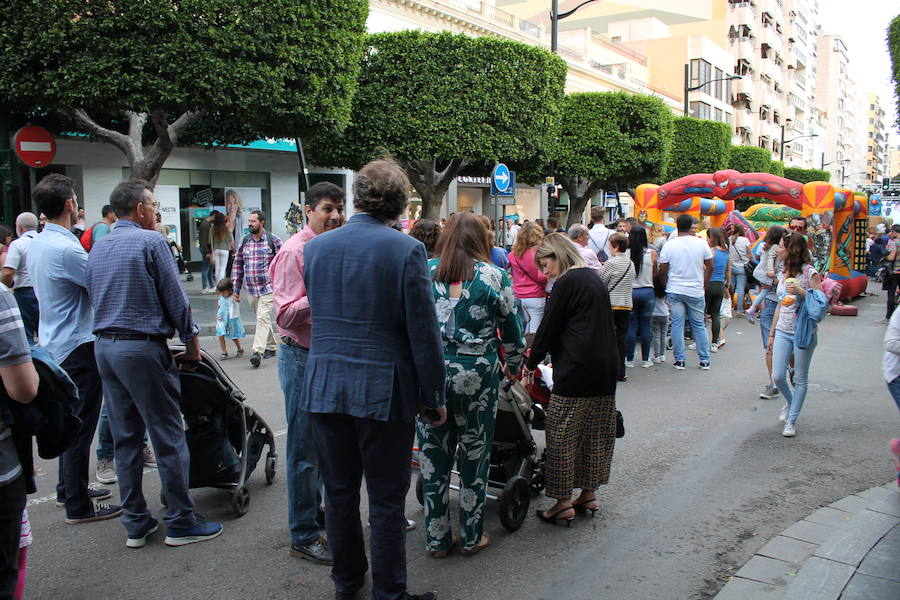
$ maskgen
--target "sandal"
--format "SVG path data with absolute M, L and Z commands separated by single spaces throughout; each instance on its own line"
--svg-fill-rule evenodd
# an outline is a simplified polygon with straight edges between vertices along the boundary
M 447 557 L 451 553 L 452 549 L 459 545 L 460 541 L 460 537 L 456 536 L 453 536 L 450 546 L 442 550 L 434 551 L 430 551 L 429 554 L 432 558 L 438 559 L 442 559 Z
M 592 499 L 585 500 L 579 503 L 573 503 L 573 508 L 576 512 L 581 513 L 587 514 L 589 512 L 591 517 L 593 517 L 595 513 L 599 511 L 599 504 L 596 498 L 590 498 Z M 595 503 L 595 506 L 588 506 L 592 503 Z
M 244 354 L 244 349 L 242 348 L 238 350 L 237 349 L 236 356 L 238 357 L 242 357 Z
M 537 509 L 536 514 L 540 520 L 546 523 L 551 523 L 564 522 L 568 528 L 574 520 L 574 508 L 571 507 L 561 509 L 550 515 L 546 515 L 543 510 Z M 573 511 L 571 516 L 559 516 L 569 511 Z
M 483 533 L 480 540 L 478 542 L 473 548 L 469 549 L 461 549 L 460 553 L 464 556 L 471 556 L 479 552 L 490 545 L 490 539 L 488 533 Z

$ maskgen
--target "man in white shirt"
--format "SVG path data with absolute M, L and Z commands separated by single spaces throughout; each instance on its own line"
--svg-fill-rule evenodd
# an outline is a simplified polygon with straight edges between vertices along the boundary
M 597 257 L 596 253 L 587 246 L 590 239 L 589 230 L 584 225 L 576 224 L 569 228 L 567 233 L 569 237 L 573 242 L 588 267 L 595 270 L 599 274 L 602 269 L 602 265 Z
M 674 367 L 679 370 L 685 370 L 685 358 L 684 326 L 686 318 L 690 320 L 692 333 L 697 347 L 700 368 L 706 370 L 710 368 L 709 344 L 704 322 L 705 302 L 705 284 L 712 272 L 712 252 L 708 244 L 704 239 L 691 235 L 691 229 L 695 221 L 690 215 L 682 214 L 676 220 L 678 236 L 663 247 L 659 257 L 659 275 L 666 284 L 666 295 L 670 308 L 674 361 Z
M 10 244 L 0 281 L 8 287 L 13 288 L 15 298 L 19 306 L 27 338 L 30 345 L 34 345 L 38 327 L 39 313 L 38 302 L 33 289 L 33 285 L 27 269 L 26 259 L 28 246 L 37 234 L 38 217 L 32 213 L 26 212 L 17 216 L 16 224 L 17 239 Z
M 589 231 L 588 248 L 596 254 L 600 263 L 605 262 L 610 255 L 608 243 L 612 231 L 605 226 L 604 219 L 605 209 L 599 206 L 591 207 L 591 218 L 593 225 Z
M 521 228 L 517 221 L 509 220 L 507 223 L 507 229 L 505 239 L 505 249 L 509 252 L 511 251 L 512 247 L 515 243 L 518 233 Z

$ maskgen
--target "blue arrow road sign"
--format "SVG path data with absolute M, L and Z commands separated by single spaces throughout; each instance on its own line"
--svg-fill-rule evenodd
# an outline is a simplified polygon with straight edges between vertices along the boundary
M 493 195 L 514 195 L 514 179 L 508 167 L 502 163 L 498 163 L 493 170 L 491 176 L 491 180 Z

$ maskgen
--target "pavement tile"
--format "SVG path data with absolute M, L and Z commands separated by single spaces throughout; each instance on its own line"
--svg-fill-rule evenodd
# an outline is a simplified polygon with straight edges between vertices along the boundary
M 900 598 L 900 583 L 879 578 L 873 577 L 858 573 L 850 580 L 841 596 L 841 600 L 887 600 Z
M 823 507 L 803 519 L 811 522 L 836 527 L 842 525 L 852 519 L 853 514 L 848 512 L 828 507 Z
M 884 489 L 884 488 L 880 486 L 878 487 L 874 487 L 863 491 L 856 494 L 858 496 L 872 500 L 879 500 L 883 498 L 892 494 L 890 491 Z
M 814 552 L 814 556 L 855 566 L 859 564 L 876 543 L 900 521 L 897 517 L 867 510 L 856 515 L 850 522 L 836 529 L 832 535 Z
M 829 506 L 836 509 L 843 510 L 847 512 L 856 513 L 860 512 L 869 506 L 870 500 L 856 495 L 852 495 L 830 504 Z
M 890 494 L 869 506 L 869 510 L 894 516 L 896 517 L 900 517 L 900 494 Z
M 818 547 L 818 544 L 803 541 L 779 535 L 772 539 L 761 549 L 756 554 L 792 563 L 801 563 L 811 556 Z
M 784 593 L 784 587 L 770 585 L 750 580 L 735 577 L 729 581 L 715 597 L 715 600 L 755 600 L 759 599 L 770 600 L 777 600 L 782 598 Z
M 883 539 L 887 540 L 896 541 L 900 541 L 900 525 L 896 525 L 889 533 L 887 533 Z
M 855 568 L 852 566 L 812 556 L 806 563 L 788 587 L 784 595 L 785 600 L 837 600 L 848 580 L 853 576 Z
M 783 531 L 780 535 L 816 544 L 822 544 L 834 531 L 833 527 L 805 521 L 799 521 Z
M 735 575 L 739 577 L 773 585 L 786 586 L 789 581 L 798 571 L 799 567 L 795 564 L 762 556 L 756 555 L 751 558 Z
M 882 486 L 880 486 L 884 489 L 898 493 L 900 493 L 900 486 L 898 486 L 896 480 L 894 480 Z
M 900 584 L 900 540 L 895 541 L 882 539 L 866 556 L 858 568 L 856 572 L 872 576 L 890 580 Z

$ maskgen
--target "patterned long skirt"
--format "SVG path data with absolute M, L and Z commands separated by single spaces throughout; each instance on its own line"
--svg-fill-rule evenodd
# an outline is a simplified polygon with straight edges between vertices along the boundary
M 500 380 L 499 364 L 496 354 L 481 357 L 471 356 L 447 356 L 446 396 L 447 421 L 439 427 L 432 427 L 417 419 L 417 427 L 425 509 L 426 550 L 439 551 L 449 547 L 452 539 L 449 514 L 449 494 L 450 472 L 456 459 L 460 475 L 459 516 L 460 535 L 463 549 L 471 549 L 480 541 L 483 531 L 484 507 Z
M 560 500 L 570 500 L 573 489 L 593 491 L 608 481 L 615 442 L 616 420 L 615 396 L 574 398 L 552 394 L 546 417 L 546 480 L 545 495 Z

